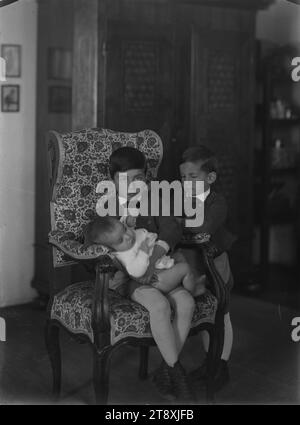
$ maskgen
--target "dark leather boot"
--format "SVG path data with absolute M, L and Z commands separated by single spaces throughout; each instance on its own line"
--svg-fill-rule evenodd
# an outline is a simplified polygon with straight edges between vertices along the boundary
M 186 373 L 182 365 L 181 365 L 179 361 L 172 367 L 169 366 L 169 374 L 171 378 L 172 384 L 172 388 L 174 395 L 175 393 L 176 399 L 180 402 L 190 402 L 190 403 L 194 401 L 194 397 L 191 389 L 189 385 Z
M 176 398 L 175 394 L 173 393 L 171 376 L 170 375 L 169 371 L 169 367 L 165 361 L 162 361 L 161 365 L 155 370 L 152 376 L 152 381 L 160 395 L 164 398 L 170 401 L 174 401 Z

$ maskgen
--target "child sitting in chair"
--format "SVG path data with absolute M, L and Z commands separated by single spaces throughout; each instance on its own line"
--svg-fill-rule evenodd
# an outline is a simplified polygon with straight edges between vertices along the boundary
M 147 230 L 158 235 L 153 250 L 146 273 L 137 281 L 129 278 L 122 271 L 118 271 L 110 282 L 110 288 L 118 291 L 125 287 L 128 295 L 133 301 L 139 303 L 149 311 L 149 321 L 152 335 L 163 358 L 161 365 L 153 377 L 153 382 L 161 395 L 169 399 L 176 399 L 181 401 L 191 401 L 193 397 L 185 371 L 179 359 L 182 350 L 190 330 L 195 304 L 193 297 L 187 290 L 180 285 L 175 289 L 165 294 L 150 284 L 156 271 L 155 266 L 159 260 L 169 253 L 174 251 L 175 246 L 180 242 L 182 235 L 182 229 L 174 216 L 154 216 L 150 215 L 136 217 L 136 228 Z M 147 160 L 142 152 L 132 147 L 121 147 L 113 152 L 109 161 L 109 168 L 111 179 L 115 182 L 117 211 L 113 216 L 118 219 L 122 218 L 121 207 L 127 200 L 122 199 L 120 191 L 120 176 L 126 174 L 128 189 L 132 182 L 137 181 L 146 182 L 147 168 Z M 151 199 L 148 206 L 151 213 Z M 121 233 L 125 236 L 125 227 Z M 127 189 L 128 197 L 132 196 Z M 170 313 L 172 305 L 173 314 Z M 126 233 L 125 239 L 129 238 Z
M 145 229 L 134 229 L 127 226 L 116 218 L 107 216 L 97 218 L 87 226 L 85 234 L 86 244 L 101 244 L 113 250 L 113 254 L 125 268 L 128 274 L 137 281 L 145 274 L 149 266 L 150 260 L 157 238 L 157 234 L 149 232 Z M 193 275 L 187 262 L 181 261 L 176 261 L 168 255 L 164 255 L 155 262 L 155 273 L 150 284 L 164 293 L 169 293 L 181 285 L 193 295 L 199 295 L 205 291 L 203 287 L 196 292 L 196 283 Z
M 180 167 L 180 171 L 182 182 L 188 181 L 193 183 L 192 197 L 197 209 L 197 203 L 204 203 L 204 219 L 203 223 L 200 227 L 192 228 L 185 227 L 184 234 L 209 234 L 211 240 L 221 253 L 214 261 L 216 268 L 230 291 L 233 282 L 227 252 L 235 241 L 235 237 L 225 228 L 225 224 L 227 217 L 227 207 L 225 198 L 220 194 L 213 190 L 213 186 L 217 178 L 218 164 L 216 156 L 206 146 L 199 146 L 188 149 L 184 152 Z M 222 365 L 214 387 L 219 390 L 229 379 L 228 367 L 227 365 L 231 352 L 233 340 L 233 334 L 229 310 L 229 298 L 225 310 L 224 322 L 225 328 L 224 343 L 222 357 Z M 188 249 L 184 249 L 183 254 L 194 272 L 199 276 L 203 275 L 204 271 L 198 258 L 196 250 Z M 206 361 L 200 368 L 192 373 L 193 379 L 205 379 L 207 370 L 206 365 Z M 196 193 L 196 182 L 204 182 L 204 191 L 201 193 Z M 204 348 L 207 353 L 209 344 L 209 338 L 206 332 L 203 336 Z

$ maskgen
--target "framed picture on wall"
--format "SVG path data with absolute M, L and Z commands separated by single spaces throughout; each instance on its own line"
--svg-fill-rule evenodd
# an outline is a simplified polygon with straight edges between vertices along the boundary
M 72 77 L 72 52 L 70 49 L 58 48 L 48 48 L 48 79 L 61 80 L 67 80 L 71 81 Z
M 48 93 L 48 105 L 49 113 L 63 113 L 70 114 L 72 111 L 72 88 L 68 86 L 50 86 Z
M 6 65 L 6 75 L 4 75 L 8 78 L 17 78 L 21 77 L 21 47 L 20 45 L 8 44 L 3 44 L 1 47 L 1 57 L 5 59 Z
M 20 86 L 18 85 L 2 85 L 1 88 L 1 111 L 4 112 L 19 112 L 20 110 Z

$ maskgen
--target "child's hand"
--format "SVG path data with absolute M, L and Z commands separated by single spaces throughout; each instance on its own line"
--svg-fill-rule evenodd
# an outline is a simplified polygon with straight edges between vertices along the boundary
M 129 215 L 126 219 L 126 225 L 129 227 L 135 227 L 136 225 L 136 217 L 133 217 Z
M 200 275 L 196 280 L 196 285 L 193 296 L 198 296 L 203 295 L 206 291 L 206 284 L 207 282 L 206 275 Z

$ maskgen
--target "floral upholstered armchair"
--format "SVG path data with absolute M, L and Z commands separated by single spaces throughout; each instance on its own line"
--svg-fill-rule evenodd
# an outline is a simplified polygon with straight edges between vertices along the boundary
M 140 349 L 139 377 L 146 380 L 147 375 L 149 346 L 154 344 L 150 329 L 148 312 L 145 308 L 109 289 L 109 279 L 116 270 L 116 265 L 108 249 L 97 245 L 85 248 L 83 244 L 83 228 L 95 215 L 95 207 L 99 196 L 96 192 L 97 183 L 108 178 L 108 161 L 112 152 L 122 146 L 132 146 L 142 151 L 148 160 L 148 179 L 156 177 L 163 153 L 162 143 L 158 135 L 152 131 L 147 130 L 136 133 L 124 133 L 103 129 L 86 129 L 84 130 L 61 134 L 50 132 L 47 139 L 48 149 L 51 226 L 49 241 L 53 247 L 53 257 L 54 267 L 64 267 L 75 262 L 92 265 L 95 271 L 95 276 L 93 280 L 75 283 L 58 292 L 53 289 L 49 304 L 46 331 L 46 341 L 53 372 L 53 394 L 58 397 L 61 389 L 61 364 L 59 338 L 59 330 L 63 328 L 76 338 L 87 342 L 93 347 L 94 361 L 93 381 L 97 403 L 107 404 L 109 389 L 109 366 L 111 354 L 123 344 L 139 345 Z M 211 377 L 208 381 L 207 394 L 211 398 L 213 394 L 213 376 L 216 371 L 221 354 L 223 343 L 223 324 L 222 307 L 225 297 L 224 287 L 214 267 L 213 261 L 214 251 L 208 244 L 201 240 L 184 242 L 198 248 L 205 264 L 212 287 L 212 292 L 208 291 L 197 300 L 192 326 L 191 334 L 205 329 L 210 333 L 209 372 Z

